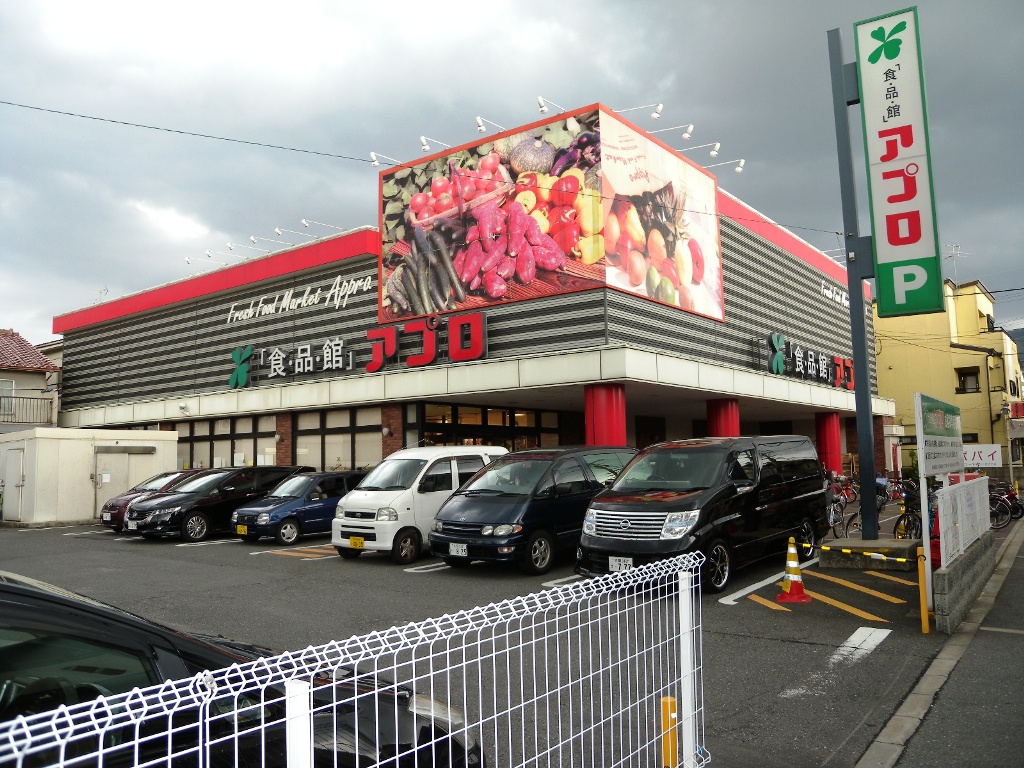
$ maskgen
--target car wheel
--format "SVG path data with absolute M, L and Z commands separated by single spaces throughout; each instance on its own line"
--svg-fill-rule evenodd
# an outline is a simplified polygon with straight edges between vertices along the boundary
M 293 518 L 287 518 L 279 524 L 275 537 L 276 541 L 283 545 L 291 545 L 296 542 L 300 534 L 300 529 L 298 521 Z
M 418 558 L 420 551 L 420 537 L 417 530 L 410 528 L 402 530 L 396 535 L 391 552 L 391 558 L 395 563 L 404 565 L 413 562 Z
M 344 559 L 356 559 L 362 554 L 362 550 L 355 549 L 344 547 L 335 547 L 340 557 Z
M 721 538 L 710 542 L 705 551 L 705 560 L 702 566 L 702 583 L 710 592 L 719 593 L 726 587 L 731 576 L 731 553 L 727 544 Z
M 526 553 L 526 558 L 522 563 L 522 568 L 527 574 L 536 575 L 545 573 L 550 569 L 554 559 L 554 543 L 549 534 L 543 531 L 538 531 L 531 536 L 527 544 Z
M 816 529 L 812 520 L 806 517 L 801 523 L 795 535 L 799 561 L 805 561 L 809 560 L 817 555 L 817 550 L 819 543 Z
M 189 542 L 198 542 L 207 538 L 209 531 L 209 526 L 207 518 L 203 513 L 197 512 L 187 513 L 182 523 L 182 537 Z
M 464 558 L 444 558 L 443 562 L 451 568 L 466 568 L 471 564 L 471 560 Z

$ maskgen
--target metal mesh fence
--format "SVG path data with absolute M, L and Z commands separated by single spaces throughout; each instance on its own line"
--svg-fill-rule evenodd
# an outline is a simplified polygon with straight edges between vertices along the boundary
M 699 578 L 700 554 L 684 556 L 494 604 L 168 682 L 0 724 L 0 766 L 335 766 L 702 766 L 711 759 L 703 748 L 703 690 Z

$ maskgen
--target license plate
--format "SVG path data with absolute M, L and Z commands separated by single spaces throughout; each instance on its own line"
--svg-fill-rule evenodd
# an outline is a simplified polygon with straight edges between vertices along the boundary
M 111 519 L 111 514 L 108 512 L 103 512 L 101 516 L 103 522 L 109 522 Z
M 350 548 L 356 549 L 360 549 L 364 548 L 364 538 L 362 537 L 351 536 L 349 539 L 349 544 Z
M 236 533 L 239 535 L 247 535 L 248 529 L 246 525 L 236 525 Z
M 629 570 L 633 568 L 633 559 L 630 557 L 609 556 L 609 571 L 614 572 Z
M 468 557 L 468 545 L 465 544 L 451 543 L 449 549 L 449 554 L 455 556 Z
M 137 529 L 137 525 L 138 525 L 136 521 L 125 521 L 125 528 L 128 530 L 133 530 Z

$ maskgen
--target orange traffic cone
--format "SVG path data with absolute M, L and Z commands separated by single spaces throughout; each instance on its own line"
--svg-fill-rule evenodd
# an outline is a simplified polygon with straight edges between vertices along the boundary
M 776 598 L 776 602 L 783 603 L 811 603 L 811 597 L 804 592 L 801 572 L 799 566 L 795 538 L 791 537 L 788 544 L 786 569 L 781 593 Z

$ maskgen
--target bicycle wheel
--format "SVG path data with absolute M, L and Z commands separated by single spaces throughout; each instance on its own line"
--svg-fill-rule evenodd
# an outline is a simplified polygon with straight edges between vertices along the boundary
M 894 527 L 894 537 L 897 539 L 921 539 L 921 518 L 915 512 L 907 512 L 902 514 L 898 517 Z
M 860 536 L 861 530 L 861 523 L 860 512 L 856 511 L 846 523 L 844 533 L 845 537 Z
M 837 501 L 830 504 L 829 509 L 829 522 L 834 538 L 841 538 L 845 535 L 844 514 L 843 505 Z
M 992 529 L 1000 529 L 1009 524 L 1012 515 L 1012 511 L 1008 503 L 1002 497 L 990 497 L 990 524 Z

